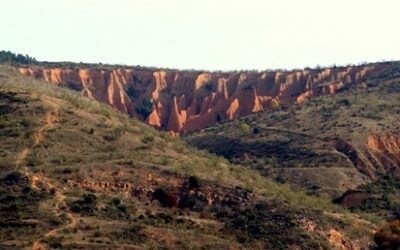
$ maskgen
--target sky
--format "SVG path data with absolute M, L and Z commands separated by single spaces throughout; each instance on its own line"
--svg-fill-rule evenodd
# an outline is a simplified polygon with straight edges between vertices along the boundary
M 223 70 L 257 70 L 282 68 L 287 69 L 321 66 L 353 64 L 400 59 L 400 0 L 272 0 L 200 0 L 33 0 L 0 0 L 0 50 L 8 50 L 18 53 L 28 54 L 39 60 L 136 65 L 186 69 Z

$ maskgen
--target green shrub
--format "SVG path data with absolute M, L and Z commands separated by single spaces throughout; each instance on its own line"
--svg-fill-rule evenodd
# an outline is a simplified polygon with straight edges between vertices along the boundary
M 248 133 L 250 130 L 250 126 L 247 124 L 245 123 L 243 123 L 239 125 L 239 128 L 242 133 Z
M 122 212 L 125 213 L 127 212 L 127 206 L 124 204 L 118 204 L 120 205 L 116 206 L 117 209 Z
M 111 201 L 111 205 L 116 206 L 120 205 L 122 203 L 120 199 L 118 198 L 113 198 Z
M 128 212 L 126 211 L 128 210 L 126 205 L 122 203 L 122 201 L 118 198 L 113 198 L 110 203 L 114 207 L 118 210 L 124 213 Z
M 72 205 L 70 205 L 72 211 L 75 212 L 82 212 L 89 213 L 93 212 L 94 209 L 96 205 L 96 201 L 97 199 L 96 195 L 95 195 L 91 193 L 86 193 L 88 194 L 85 194 L 79 199 L 72 203 Z
M 242 88 L 244 90 L 249 90 L 254 89 L 254 86 L 253 85 L 249 83 L 245 83 Z
M 30 186 L 25 186 L 22 191 L 23 191 L 24 194 L 28 194 L 31 193 L 32 189 Z
M 192 175 L 194 176 L 190 176 L 188 180 L 189 180 L 190 187 L 193 188 L 199 188 L 201 185 L 201 181 L 200 177 L 196 176 Z
M 229 212 L 223 210 L 217 213 L 217 217 L 225 220 L 225 225 L 227 229 L 233 229 L 241 231 L 243 236 L 244 235 L 252 239 L 264 241 L 266 249 L 287 249 L 288 243 L 299 246 L 299 249 L 328 249 L 324 242 L 320 242 L 319 239 L 314 238 L 309 234 L 304 234 L 304 230 L 296 220 L 297 212 L 287 207 L 282 203 L 271 204 L 265 203 L 258 203 L 241 210 Z M 237 240 L 242 241 L 247 239 L 240 238 Z M 274 208 L 279 207 L 279 209 Z
M 214 88 L 213 84 L 212 83 L 208 83 L 205 85 L 205 89 L 209 91 L 209 92 L 213 92 Z
M 109 141 L 113 141 L 118 139 L 124 134 L 126 130 L 124 126 L 118 126 L 120 127 L 116 127 L 103 137 L 105 140 Z
M 177 206 L 178 200 L 178 198 L 173 195 L 168 193 L 163 187 L 158 187 L 153 194 L 153 199 L 157 200 L 164 206 L 168 207 L 172 207 Z
M 16 172 L 12 172 L 5 176 L 2 180 L 3 183 L 10 185 L 17 184 L 25 178 L 26 178 L 22 173 L 15 171 Z
M 223 119 L 223 117 L 219 112 L 216 116 L 216 120 L 219 124 Z
M 93 193 L 90 193 L 83 195 L 83 202 L 87 204 L 89 204 L 94 203 L 97 199 L 96 195 L 92 194 Z
M 96 231 L 92 234 L 94 235 L 92 236 L 97 238 L 101 236 L 101 233 L 98 231 Z
M 139 114 L 145 119 L 150 115 L 154 108 L 153 103 L 149 100 L 145 99 L 142 101 L 142 105 L 138 108 L 136 110 L 138 114 Z
M 337 104 L 341 106 L 351 107 L 349 106 L 351 106 L 351 102 L 347 99 L 341 99 L 337 101 Z
M 49 236 L 45 241 L 49 246 L 51 249 L 55 249 L 62 248 L 62 241 L 65 239 L 61 236 L 59 237 L 53 236 Z
M 128 240 L 129 241 L 137 243 L 138 242 L 144 242 L 144 241 L 146 238 L 145 234 L 143 231 L 145 228 L 145 226 L 139 223 L 135 223 L 137 224 L 133 224 L 128 228 L 126 229 L 118 235 L 117 236 Z
M 80 204 L 76 203 L 72 205 L 71 209 L 73 212 L 78 213 L 82 211 L 82 206 Z
M 139 93 L 134 87 L 135 86 L 130 85 L 126 91 L 127 95 L 133 99 L 138 98 L 140 94 Z
M 31 154 L 27 157 L 26 162 L 27 166 L 32 167 L 38 166 L 42 164 L 43 162 L 40 158 L 36 153 L 33 153 Z
M 168 193 L 163 187 L 158 187 L 160 188 L 157 188 L 153 194 L 153 197 L 158 200 L 158 199 L 162 199 L 166 197 L 167 197 Z
M 154 137 L 150 135 L 147 135 L 145 136 L 140 140 L 144 143 L 147 144 L 154 141 Z
M 280 107 L 280 106 L 279 102 L 275 99 L 272 99 L 270 103 L 270 105 L 271 109 L 276 110 Z

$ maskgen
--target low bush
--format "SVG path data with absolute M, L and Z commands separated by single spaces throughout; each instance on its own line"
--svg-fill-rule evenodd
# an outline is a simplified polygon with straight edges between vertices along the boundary
M 399 249 L 400 245 L 400 220 L 396 220 L 387 224 L 382 228 L 375 233 L 374 238 L 375 243 L 378 245 L 379 249 Z
M 218 123 L 222 122 L 223 118 L 223 117 L 219 112 L 216 116 L 216 120 Z
M 153 105 L 153 103 L 149 100 L 144 99 L 141 106 L 140 107 L 136 109 L 137 113 L 141 115 L 143 119 L 145 119 L 150 115 L 154 108 Z
M 250 126 L 248 125 L 249 124 L 243 123 L 239 125 L 239 130 L 243 133 L 248 133 L 250 130 Z
M 20 183 L 21 181 L 26 179 L 26 178 L 22 173 L 15 171 L 16 172 L 12 172 L 5 176 L 1 181 L 2 182 L 8 185 L 12 185 Z
M 279 102 L 275 99 L 272 99 L 270 103 L 270 108 L 274 110 L 278 109 L 280 106 Z
M 114 207 L 118 210 L 124 213 L 127 213 L 128 209 L 128 207 L 124 204 L 122 202 L 119 198 L 113 198 L 110 203 Z
M 139 97 L 140 95 L 138 91 L 133 87 L 135 86 L 130 85 L 126 91 L 127 95 L 130 97 L 132 98 L 130 99 L 135 99 Z
M 113 198 L 111 201 L 111 205 L 116 206 L 120 205 L 122 203 L 120 199 L 118 198 Z
M 142 137 L 141 141 L 146 144 L 150 143 L 154 141 L 154 137 L 150 135 L 145 135 L 147 136 Z
M 121 126 L 117 127 L 116 127 L 113 129 L 108 133 L 104 136 L 103 137 L 105 140 L 110 141 L 114 141 L 120 138 L 125 132 L 125 127 Z
M 88 194 L 85 194 L 79 199 L 73 202 L 70 206 L 72 211 L 78 213 L 80 213 L 91 214 L 96 206 L 97 196 L 91 193 L 86 193 Z
M 351 107 L 349 106 L 351 106 L 351 102 L 347 99 L 341 99 L 337 101 L 337 104 L 341 106 Z
M 117 209 L 122 212 L 125 213 L 128 211 L 127 206 L 125 204 L 121 204 L 115 207 L 117 208 Z
M 253 130 L 253 134 L 258 134 L 260 131 L 261 130 L 257 127 L 254 127 Z
M 41 165 L 43 162 L 39 156 L 35 153 L 31 153 L 33 154 L 30 154 L 27 158 L 26 162 L 27 166 L 31 167 L 35 167 Z
M 95 202 L 97 199 L 96 195 L 89 193 L 84 195 L 83 196 L 83 202 L 87 204 L 90 204 L 95 203 Z
M 76 213 L 78 213 L 82 211 L 82 206 L 80 204 L 76 203 L 77 204 L 73 204 L 71 207 L 71 210 Z
M 139 243 L 144 241 L 146 238 L 144 231 L 145 227 L 143 224 L 139 223 L 134 223 L 136 224 L 133 224 L 129 227 L 120 233 L 116 233 L 118 234 L 116 235 L 118 238 L 120 237 L 131 242 Z
M 48 237 L 45 241 L 49 246 L 50 248 L 55 249 L 62 248 L 62 241 L 65 239 L 61 236 L 59 237 L 53 236 Z
M 199 188 L 201 185 L 201 181 L 200 177 L 196 176 L 192 175 L 194 176 L 190 176 L 188 180 L 189 182 L 190 187 L 193 188 Z
M 160 187 L 161 188 L 157 188 L 153 194 L 153 199 L 158 200 L 163 206 L 170 207 L 176 207 L 178 203 L 178 198 L 173 195 L 168 193 L 164 188 Z

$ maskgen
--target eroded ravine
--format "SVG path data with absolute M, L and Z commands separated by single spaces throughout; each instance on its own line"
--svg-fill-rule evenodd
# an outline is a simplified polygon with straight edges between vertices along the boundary
M 161 70 L 157 71 L 142 69 L 129 69 L 121 68 L 112 70 L 83 68 L 79 69 L 28 67 L 19 67 L 19 72 L 26 76 L 39 79 L 43 79 L 57 85 L 66 86 L 79 91 L 83 95 L 101 102 L 106 103 L 122 112 L 131 114 L 143 120 L 147 123 L 159 129 L 167 130 L 174 134 L 179 134 L 204 128 L 214 124 L 220 120 L 231 120 L 251 113 L 273 108 L 278 105 L 286 103 L 301 102 L 309 98 L 322 95 L 330 95 L 342 90 L 353 84 L 363 85 L 366 78 L 375 76 L 388 69 L 389 65 L 381 64 L 372 65 L 341 67 L 316 70 L 310 69 L 286 72 L 282 71 L 216 73 L 193 71 Z

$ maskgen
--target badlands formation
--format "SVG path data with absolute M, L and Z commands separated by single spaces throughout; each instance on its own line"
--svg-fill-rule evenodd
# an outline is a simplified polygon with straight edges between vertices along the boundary
M 210 126 L 221 120 L 229 120 L 249 114 L 271 108 L 275 108 L 282 104 L 300 102 L 315 96 L 333 94 L 345 88 L 351 84 L 359 84 L 361 88 L 365 78 L 372 77 L 386 69 L 387 65 L 383 64 L 341 67 L 321 69 L 309 69 L 289 72 L 283 71 L 216 73 L 188 71 L 164 70 L 155 71 L 148 69 L 117 68 L 112 70 L 83 68 L 79 69 L 73 69 L 54 67 L 43 67 L 31 66 L 18 68 L 21 74 L 31 77 L 45 80 L 54 84 L 67 86 L 79 91 L 85 96 L 109 104 L 122 112 L 130 114 L 143 120 L 148 124 L 176 135 Z M 154 106 L 145 114 L 138 112 L 146 103 Z

